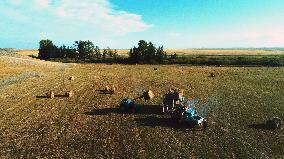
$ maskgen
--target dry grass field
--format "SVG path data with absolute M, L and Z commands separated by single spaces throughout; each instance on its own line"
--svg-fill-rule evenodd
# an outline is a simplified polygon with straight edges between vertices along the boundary
M 38 76 L 28 76 L 20 80 L 0 85 L 0 158 L 282 158 L 284 154 L 284 130 L 269 130 L 261 125 L 268 119 L 275 116 L 284 119 L 284 67 L 218 67 L 170 65 L 148 65 L 66 64 L 40 61 L 27 58 L 10 60 L 0 58 L 0 78 L 2 82 L 12 77 L 17 78 L 27 72 L 37 72 Z M 207 118 L 209 122 L 209 129 L 205 132 L 188 129 L 173 122 L 161 114 L 162 95 L 171 87 L 179 87 L 186 90 L 186 99 L 200 98 L 202 104 L 197 108 L 201 115 Z M 125 97 L 136 97 L 149 87 L 157 95 L 152 101 L 146 102 L 142 100 L 136 101 L 141 105 L 141 110 L 134 114 L 125 114 L 117 110 L 120 100 Z M 107 85 L 114 85 L 118 91 L 112 95 L 100 94 L 99 90 L 103 89 Z M 51 90 L 55 92 L 55 99 L 45 99 L 45 93 Z M 73 90 L 75 94 L 71 99 L 63 96 L 65 91 Z M 208 76 L 213 71 L 217 75 L 213 78 Z M 67 80 L 72 76 L 76 77 L 74 81 Z M 21 60 L 31 60 L 23 62 Z
M 23 55 L 27 56 L 32 55 L 33 55 L 37 56 L 38 54 L 38 50 L 34 50 L 32 49 L 28 50 L 24 49 L 26 50 L 18 50 L 17 53 Z
M 166 52 L 170 54 L 174 54 L 175 53 L 179 55 L 284 55 L 284 51 L 272 50 L 232 50 L 228 49 L 222 50 L 201 50 L 187 49 L 181 50 L 183 49 L 177 50 L 179 49 L 167 49 Z

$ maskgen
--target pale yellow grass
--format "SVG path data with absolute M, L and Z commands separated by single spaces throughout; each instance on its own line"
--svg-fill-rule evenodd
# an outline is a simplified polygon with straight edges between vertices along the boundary
M 9 63 L 1 61 L 0 62 L 0 79 L 5 77 L 18 74 L 24 71 L 25 71 L 26 68 L 16 67 L 11 66 L 13 65 L 9 65 Z
M 17 53 L 19 54 L 28 56 L 29 55 L 33 55 L 37 56 L 38 54 L 38 50 L 34 50 L 30 49 L 29 50 L 27 49 L 25 50 L 18 50 Z
M 166 52 L 169 54 L 173 54 L 175 53 L 179 55 L 284 55 L 284 51 L 280 51 L 264 50 L 229 50 L 203 50 L 185 49 L 166 49 Z
M 52 72 L 56 70 L 59 70 L 64 68 L 65 64 L 54 62 L 47 61 L 35 59 L 30 57 L 0 57 L 0 79 L 2 79 L 8 77 L 15 76 L 25 72 L 42 72 L 40 73 Z M 76 64 L 74 64 L 68 64 L 68 66 L 74 65 Z

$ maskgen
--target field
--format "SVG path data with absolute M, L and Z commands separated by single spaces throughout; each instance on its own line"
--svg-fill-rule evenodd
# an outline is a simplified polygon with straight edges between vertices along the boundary
M 170 54 L 174 54 L 175 53 L 179 55 L 284 55 L 284 51 L 282 50 L 259 50 L 257 49 L 253 50 L 249 50 L 243 49 L 245 50 L 237 49 L 220 49 L 222 50 L 215 49 L 217 50 L 209 49 L 167 49 L 166 52 Z
M 0 158 L 137 158 L 284 158 L 284 130 L 268 130 L 262 124 L 268 119 L 277 116 L 284 120 L 284 67 L 218 67 L 175 65 L 145 65 L 91 64 L 65 64 L 35 60 L 28 57 L 16 58 L 2 57 L 0 61 L 0 104 Z M 178 87 L 186 90 L 186 98 L 190 99 L 197 98 L 201 99 L 201 103 L 197 108 L 200 114 L 208 119 L 209 125 L 208 130 L 204 132 L 186 128 L 173 122 L 161 114 L 162 95 L 171 87 Z M 140 111 L 134 114 L 120 113 L 117 108 L 121 99 L 128 96 L 133 98 L 150 88 L 157 96 L 151 101 L 137 100 L 138 104 L 142 105 Z M 100 94 L 99 90 L 103 89 L 107 85 L 114 85 L 118 91 L 113 95 Z M 57 96 L 53 99 L 45 99 L 45 93 L 52 89 Z M 73 90 L 76 95 L 71 98 L 63 97 L 64 91 Z M 209 77 L 210 72 L 215 72 L 216 78 Z M 71 76 L 76 76 L 74 81 L 67 80 Z
M 239 50 L 227 49 L 221 50 L 215 49 L 217 50 L 207 49 L 209 50 L 201 49 L 166 49 L 165 51 L 169 54 L 174 54 L 176 53 L 178 55 L 284 55 L 284 51 L 282 50 Z M 36 50 L 18 50 L 18 53 L 22 55 L 35 55 L 35 57 L 38 53 L 38 51 Z M 128 55 L 129 50 L 125 49 L 119 49 L 117 50 L 120 55 Z

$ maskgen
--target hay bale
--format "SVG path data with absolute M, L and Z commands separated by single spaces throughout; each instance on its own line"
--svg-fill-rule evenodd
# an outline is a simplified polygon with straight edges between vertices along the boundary
M 109 94 L 114 94 L 116 90 L 117 89 L 113 86 L 112 86 L 109 91 L 111 93 Z
M 69 80 L 73 81 L 75 78 L 76 77 L 73 76 L 69 77 Z
M 154 91 L 149 90 L 147 91 L 145 91 L 142 96 L 138 97 L 141 99 L 142 98 L 145 100 L 150 100 L 154 98 L 155 96 L 153 92 Z
M 110 91 L 110 87 L 109 86 L 105 86 L 104 91 L 106 92 Z
M 72 98 L 70 97 L 74 96 L 74 92 L 71 90 L 72 91 L 65 92 L 65 96 L 69 98 Z
M 115 86 L 109 87 L 110 86 L 105 86 L 104 91 L 104 93 L 110 94 L 114 94 L 116 90 Z
M 52 99 L 56 96 L 55 95 L 53 91 L 48 92 L 46 93 L 46 97 Z

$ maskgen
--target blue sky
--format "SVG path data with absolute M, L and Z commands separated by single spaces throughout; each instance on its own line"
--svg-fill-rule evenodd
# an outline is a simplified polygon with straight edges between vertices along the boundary
M 90 40 L 100 47 L 123 48 L 127 49 L 137 44 L 140 39 L 153 42 L 158 45 L 163 45 L 167 48 L 215 48 L 246 47 L 284 47 L 284 0 L 79 0 L 0 0 L 0 47 L 19 48 L 38 48 L 38 42 L 42 39 L 52 39 L 56 45 L 66 44 L 70 45 L 76 40 Z

